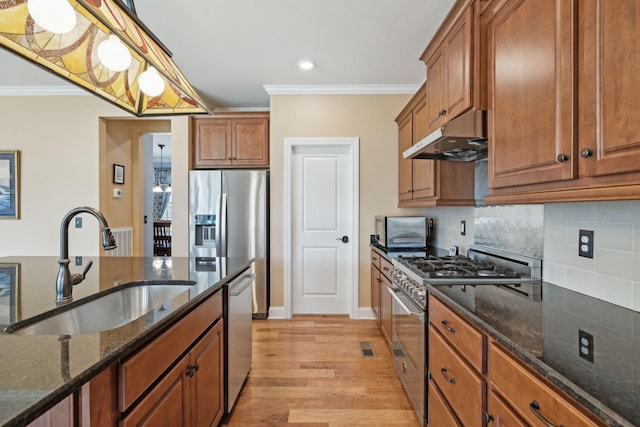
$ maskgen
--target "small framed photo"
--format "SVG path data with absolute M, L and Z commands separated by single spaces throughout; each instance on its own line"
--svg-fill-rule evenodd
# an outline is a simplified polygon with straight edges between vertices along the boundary
M 20 291 L 19 287 L 20 275 L 20 263 L 5 264 L 0 262 L 0 325 L 7 326 L 20 320 Z
M 124 176 L 125 172 L 125 167 L 122 165 L 114 164 L 113 167 L 113 183 L 118 184 L 124 184 L 125 180 Z
M 20 196 L 19 192 L 20 188 L 19 182 L 20 178 L 20 164 L 19 151 L 4 151 L 0 150 L 0 219 L 19 219 L 19 202 Z

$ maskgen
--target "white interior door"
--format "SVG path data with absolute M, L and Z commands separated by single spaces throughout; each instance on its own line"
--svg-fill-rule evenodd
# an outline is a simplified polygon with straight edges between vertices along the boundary
M 319 140 L 314 139 L 306 144 L 293 145 L 291 151 L 290 175 L 291 203 L 291 280 L 292 314 L 350 314 L 355 318 L 354 303 L 357 311 L 357 240 L 357 169 L 354 165 L 354 148 L 352 144 L 345 144 L 343 138 L 337 141 L 333 139 Z

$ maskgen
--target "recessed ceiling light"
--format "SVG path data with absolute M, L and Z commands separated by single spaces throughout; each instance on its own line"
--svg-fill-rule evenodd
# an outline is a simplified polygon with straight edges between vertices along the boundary
M 301 69 L 307 71 L 312 69 L 315 67 L 315 63 L 313 61 L 309 60 L 306 60 L 302 59 L 304 60 L 300 60 L 297 62 L 297 66 Z

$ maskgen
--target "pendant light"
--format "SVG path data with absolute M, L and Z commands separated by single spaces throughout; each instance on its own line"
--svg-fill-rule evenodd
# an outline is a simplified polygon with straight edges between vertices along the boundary
M 132 0 L 0 0 L 0 46 L 36 64 L 137 116 L 156 116 L 186 114 L 207 114 L 209 110 L 172 58 L 172 54 L 166 47 L 142 22 L 136 15 Z
M 172 192 L 171 184 L 165 181 L 166 176 L 165 171 L 163 167 L 163 150 L 165 146 L 164 144 L 157 144 L 161 151 L 160 156 L 160 166 L 157 180 L 154 186 L 152 191 L 155 193 L 169 192 L 168 193 Z

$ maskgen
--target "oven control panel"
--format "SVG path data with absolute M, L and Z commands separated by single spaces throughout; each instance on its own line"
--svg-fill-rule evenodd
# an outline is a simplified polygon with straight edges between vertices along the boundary
M 392 274 L 393 283 L 401 289 L 415 302 L 422 308 L 426 307 L 426 288 L 423 284 L 408 276 L 403 271 L 395 269 Z

